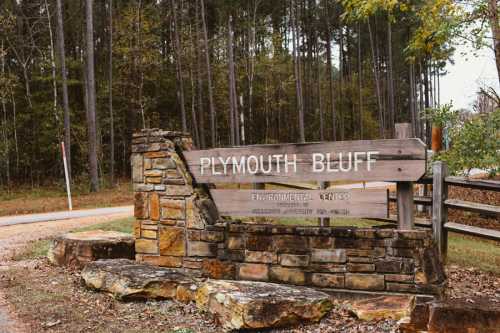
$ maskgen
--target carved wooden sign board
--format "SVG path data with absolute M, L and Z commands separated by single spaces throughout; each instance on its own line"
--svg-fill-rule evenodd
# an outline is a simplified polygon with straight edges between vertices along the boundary
M 387 194 L 385 189 L 361 190 L 344 190 L 336 189 L 334 190 L 248 190 L 212 190 L 211 194 L 221 215 L 238 217 L 251 216 L 294 217 L 361 217 L 384 218 L 387 214 Z
M 246 183 L 326 181 L 416 181 L 424 175 L 426 170 L 426 148 L 424 143 L 418 139 L 397 139 L 393 140 L 375 140 L 324 142 L 320 143 L 263 145 L 191 151 L 184 152 L 184 156 L 191 172 L 198 183 Z M 212 191 L 215 202 L 222 215 L 245 216 L 308 216 L 312 217 L 339 216 L 378 217 L 386 214 L 386 190 L 378 191 L 330 190 L 314 191 L 268 191 L 216 190 Z

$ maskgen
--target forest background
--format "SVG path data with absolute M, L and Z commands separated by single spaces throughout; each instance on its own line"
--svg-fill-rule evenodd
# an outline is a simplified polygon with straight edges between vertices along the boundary
M 64 141 L 73 181 L 89 182 L 92 192 L 115 182 L 120 177 L 128 177 L 131 135 L 134 131 L 148 127 L 191 132 L 198 148 L 284 142 L 392 138 L 396 122 L 411 122 L 415 135 L 429 142 L 431 125 L 423 110 L 440 107 L 440 81 L 458 45 L 466 43 L 477 49 L 490 47 L 500 81 L 500 32 L 497 0 L 452 1 L 448 0 L 341 0 L 101 0 L 2 0 L 0 4 L 0 186 L 8 188 L 21 184 L 40 186 L 63 178 L 60 142 Z M 463 118 L 491 112 L 498 106 L 500 98 L 494 90 L 485 87 L 478 95 L 473 114 L 462 112 Z

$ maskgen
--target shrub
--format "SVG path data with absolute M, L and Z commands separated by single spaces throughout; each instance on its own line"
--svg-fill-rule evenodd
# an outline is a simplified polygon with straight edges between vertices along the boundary
M 471 169 L 475 168 L 487 170 L 492 177 L 500 172 L 500 109 L 497 109 L 489 114 L 484 114 L 476 115 L 471 119 L 460 122 L 456 121 L 456 125 L 449 129 L 449 133 L 451 144 L 451 149 L 436 155 L 434 159 L 446 161 L 452 174 L 463 174 L 468 175 Z

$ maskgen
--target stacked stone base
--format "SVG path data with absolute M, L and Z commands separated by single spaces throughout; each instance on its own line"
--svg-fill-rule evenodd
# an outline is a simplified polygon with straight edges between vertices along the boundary
M 392 229 L 305 227 L 296 227 L 231 223 L 224 227 L 212 227 L 207 230 L 190 230 L 180 231 L 175 227 L 162 227 L 165 234 L 173 233 L 185 243 L 186 255 L 177 257 L 147 254 L 138 254 L 136 260 L 164 267 L 182 268 L 199 276 L 220 279 L 263 281 L 324 288 L 440 295 L 445 276 L 435 248 L 431 241 L 430 233 L 426 231 L 399 231 Z M 174 242 L 163 243 L 166 239 L 159 237 L 160 248 L 166 249 L 168 245 L 174 246 Z

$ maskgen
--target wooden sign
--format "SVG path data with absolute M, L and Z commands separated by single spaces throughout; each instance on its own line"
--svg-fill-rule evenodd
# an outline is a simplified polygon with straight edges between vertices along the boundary
M 416 181 L 426 172 L 426 146 L 420 139 L 397 139 L 389 140 L 342 141 L 337 142 L 293 144 L 259 145 L 234 148 L 225 148 L 184 152 L 184 156 L 191 172 L 198 183 L 254 183 L 300 181 L 332 181 L 341 180 L 364 181 Z
M 247 190 L 210 190 L 219 212 L 223 216 L 231 216 L 235 217 L 252 216 L 295 217 L 350 217 L 383 218 L 387 217 L 387 193 L 385 189 L 361 190 L 350 190 L 337 189 L 333 190 Z

